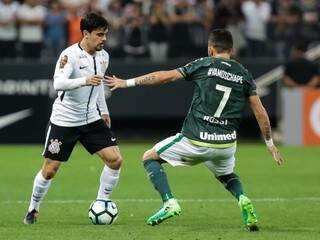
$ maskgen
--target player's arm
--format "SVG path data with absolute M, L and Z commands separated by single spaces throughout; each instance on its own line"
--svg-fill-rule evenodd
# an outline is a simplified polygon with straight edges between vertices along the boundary
M 93 86 L 98 86 L 101 82 L 103 78 L 100 76 L 96 75 L 86 76 L 88 77 L 70 78 L 70 77 L 74 69 L 74 63 L 72 57 L 69 56 L 62 53 L 59 58 L 57 62 L 53 78 L 53 86 L 55 90 L 60 91 L 66 91 L 75 89 L 81 87 L 90 85 Z
M 101 114 L 101 118 L 104 120 L 108 127 L 111 127 L 111 120 L 109 112 L 106 101 L 105 96 L 104 85 L 102 84 L 100 84 L 99 89 L 97 103 L 99 109 Z
M 254 95 L 249 97 L 249 103 L 250 107 L 252 110 L 258 123 L 262 134 L 265 140 L 265 142 L 269 151 L 272 155 L 274 159 L 279 165 L 283 163 L 283 160 L 281 155 L 276 146 L 274 145 L 271 134 L 271 128 L 269 118 L 267 113 L 258 96 Z
M 106 76 L 106 85 L 110 87 L 112 91 L 119 88 L 123 88 L 132 87 L 140 85 L 158 85 L 176 81 L 184 78 L 184 76 L 176 69 L 172 70 L 166 71 L 158 71 L 154 72 L 134 78 L 126 80 L 115 77 Z

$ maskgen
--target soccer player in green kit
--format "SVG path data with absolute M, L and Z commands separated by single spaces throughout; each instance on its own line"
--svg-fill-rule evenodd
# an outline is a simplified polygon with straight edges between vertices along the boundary
M 256 92 L 256 86 L 250 73 L 237 61 L 231 59 L 233 44 L 232 36 L 228 30 L 218 29 L 210 32 L 208 43 L 208 57 L 198 59 L 182 67 L 168 71 L 159 71 L 126 80 L 115 77 L 107 77 L 106 83 L 112 90 L 143 85 L 154 85 L 167 83 L 184 79 L 195 84 L 193 99 L 188 113 L 184 121 L 181 132 L 158 143 L 151 149 L 146 151 L 143 156 L 144 167 L 153 185 L 160 195 L 163 201 L 162 207 L 147 220 L 147 224 L 154 226 L 173 216 L 181 214 L 181 208 L 171 192 L 162 163 L 168 163 L 173 166 L 188 166 L 203 163 L 237 200 L 242 213 L 243 222 L 249 231 L 258 231 L 257 218 L 253 204 L 244 193 L 239 177 L 234 173 L 237 132 L 239 126 L 241 115 L 247 101 L 256 118 L 268 149 L 278 165 L 282 164 L 283 160 L 271 137 L 271 129 L 268 115 Z

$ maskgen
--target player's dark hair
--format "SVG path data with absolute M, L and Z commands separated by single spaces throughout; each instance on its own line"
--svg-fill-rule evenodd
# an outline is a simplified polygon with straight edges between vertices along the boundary
M 108 21 L 103 17 L 100 15 L 99 15 L 96 13 L 91 12 L 91 13 L 86 14 L 85 17 L 82 18 L 80 22 L 80 29 L 82 33 L 86 30 L 87 31 L 91 33 L 93 31 L 99 29 L 107 29 L 109 25 Z
M 231 34 L 230 31 L 229 31 L 225 29 L 213 29 L 209 35 L 208 42 L 208 44 L 215 48 L 218 53 L 225 52 L 229 52 L 232 50 L 233 46 L 233 39 Z

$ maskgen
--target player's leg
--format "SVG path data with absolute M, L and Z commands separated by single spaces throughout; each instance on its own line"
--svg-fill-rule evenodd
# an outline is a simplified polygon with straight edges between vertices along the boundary
M 236 174 L 232 172 L 232 173 L 219 176 L 216 176 L 216 177 L 233 196 L 239 201 L 240 196 L 243 195 L 243 190 L 241 182 L 239 178 Z
M 224 186 L 237 200 L 240 208 L 242 212 L 242 216 L 246 227 L 251 231 L 258 231 L 257 222 L 257 217 L 253 206 L 249 198 L 245 196 L 241 182 L 239 177 L 233 172 L 235 164 L 235 159 L 234 155 L 236 150 L 236 145 L 228 148 L 220 149 L 213 149 L 213 161 L 206 161 L 205 164 L 209 169 L 209 170 L 213 172 L 216 177 Z
M 243 221 L 246 227 L 249 231 L 257 231 L 259 230 L 257 224 L 257 217 L 254 206 L 253 205 L 251 201 L 244 193 L 241 182 L 239 178 L 235 173 L 230 173 L 232 174 L 227 174 L 219 176 L 216 177 L 234 197 L 238 200 L 238 204 L 242 213 L 242 215 Z
M 92 154 L 96 153 L 103 161 L 105 165 L 101 173 L 100 180 L 100 184 L 97 196 L 97 199 L 109 199 L 110 194 L 117 184 L 119 178 L 122 161 L 121 153 L 117 145 L 116 139 L 113 134 L 110 128 L 105 124 L 103 120 L 99 120 L 82 127 L 83 136 L 80 141 L 87 151 Z
M 155 225 L 160 223 L 164 220 L 175 215 L 179 215 L 181 213 L 181 209 L 175 198 L 173 198 L 164 169 L 162 168 L 161 163 L 166 162 L 173 166 L 190 166 L 199 163 L 198 159 L 193 158 L 193 156 L 201 155 L 197 147 L 191 144 L 189 140 L 179 133 L 174 136 L 169 137 L 158 143 L 150 150 L 146 151 L 143 157 L 144 166 L 151 181 L 155 188 L 159 193 L 161 197 L 164 202 L 162 208 L 156 213 L 148 219 L 147 223 L 150 225 Z
M 34 180 L 30 202 L 27 213 L 24 219 L 24 224 L 33 224 L 37 221 L 37 217 L 39 212 L 40 205 L 43 199 L 48 191 L 51 184 L 52 179 L 56 174 L 60 166 L 62 161 L 67 161 L 70 155 L 77 140 L 77 135 L 74 128 L 60 127 L 49 123 L 47 131 L 46 140 L 43 155 L 45 157 L 43 165 L 40 171 L 36 175 Z
M 156 190 L 157 190 L 161 197 L 163 202 L 167 201 L 169 199 L 173 198 L 173 197 L 167 178 L 164 168 L 162 166 L 163 160 L 161 160 L 155 149 L 149 149 L 144 153 L 143 158 L 143 165 L 152 184 Z
M 118 146 L 112 146 L 103 149 L 97 152 L 97 153 L 104 162 L 105 164 L 100 176 L 100 184 L 97 196 L 97 199 L 109 199 L 110 194 L 117 184 L 119 179 L 121 165 L 122 163 L 122 158 Z
M 162 198 L 163 204 L 159 211 L 158 211 L 147 220 L 147 224 L 153 226 L 159 224 L 165 220 L 175 215 L 180 215 L 181 209 L 175 198 L 174 198 L 169 185 L 166 174 L 161 164 L 165 161 L 161 160 L 155 149 L 150 149 L 145 152 L 143 156 L 143 164 L 149 178 L 151 182 L 154 187 L 158 192 Z
M 60 166 L 61 162 L 48 159 L 45 159 L 42 168 L 36 175 L 34 180 L 32 192 L 30 202 L 28 209 L 28 211 L 24 219 L 24 223 L 27 224 L 33 224 L 36 222 L 41 202 L 48 191 L 51 184 L 52 178 L 54 177 L 58 170 Z

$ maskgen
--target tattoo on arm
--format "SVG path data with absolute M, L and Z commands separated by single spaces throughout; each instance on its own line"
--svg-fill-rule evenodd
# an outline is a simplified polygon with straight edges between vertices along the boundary
M 263 124 L 262 128 L 264 129 L 262 130 L 265 138 L 267 140 L 271 139 L 271 129 L 269 121 L 264 121 Z
M 253 96 L 249 98 L 250 106 L 254 114 L 259 126 L 261 132 L 265 140 L 270 140 L 272 137 L 270 122 L 268 114 L 266 110 L 262 104 L 259 97 L 255 96 Z
M 135 78 L 135 81 L 136 85 L 157 85 L 164 84 L 178 80 L 183 78 L 183 76 L 176 70 L 170 70 L 168 71 L 158 71 L 154 72 L 138 77 Z
M 269 118 L 266 111 L 264 110 L 261 116 L 260 117 L 259 125 L 262 133 L 265 139 L 267 140 L 271 139 L 271 128 Z
M 158 78 L 154 75 L 145 75 L 147 76 L 143 76 L 136 79 L 136 84 L 139 85 L 151 85 L 159 82 L 157 82 Z

